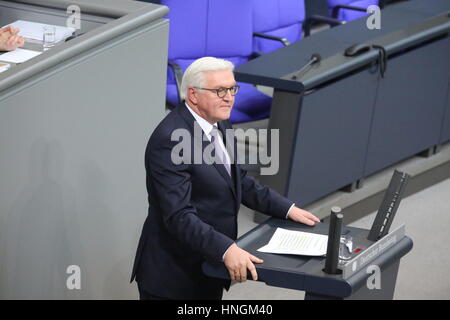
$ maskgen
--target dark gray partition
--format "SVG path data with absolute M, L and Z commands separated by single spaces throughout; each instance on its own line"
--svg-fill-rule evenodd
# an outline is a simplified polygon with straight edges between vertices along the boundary
M 445 115 L 448 83 L 450 75 L 450 38 L 446 38 L 400 54 L 388 60 L 388 68 L 385 78 L 380 80 L 376 105 L 374 112 L 365 171 L 366 176 L 394 163 L 416 154 L 430 147 L 440 143 L 441 126 Z
M 137 298 L 137 288 L 129 283 L 133 258 L 137 244 L 141 226 L 147 214 L 147 197 L 145 187 L 144 153 L 147 141 L 153 130 L 164 116 L 166 71 L 168 39 L 168 20 L 161 18 L 169 12 L 166 7 L 132 1 L 67 1 L 37 0 L 33 1 L 0 1 L 0 24 L 6 24 L 18 19 L 65 25 L 67 5 L 80 5 L 83 35 L 54 47 L 39 56 L 0 74 L 0 148 L 2 156 L 0 163 L 0 299 L 74 299 Z
M 442 131 L 440 139 L 440 143 L 442 143 L 446 142 L 450 140 L 450 78 L 449 80 L 449 84 L 447 93 L 446 110 L 446 114 L 444 118 L 443 119 Z
M 287 196 L 298 204 L 303 205 L 316 200 L 318 194 L 327 194 L 343 187 L 363 177 L 364 166 L 373 109 L 377 90 L 378 74 L 366 69 L 334 83 L 329 84 L 303 97 L 302 109 L 299 118 L 299 134 L 293 149 L 293 158 L 297 159 L 292 164 Z M 353 92 L 351 101 L 348 100 L 348 87 L 358 89 Z
M 306 0 L 304 1 L 305 7 L 305 18 L 307 18 L 313 15 L 317 15 L 328 16 L 329 14 L 328 4 L 327 0 Z
M 306 205 L 345 186 L 360 186 L 359 181 L 366 176 L 442 142 L 448 133 L 448 117 L 444 118 L 450 72 L 448 63 L 450 20 L 450 2 L 443 0 L 432 0 L 428 1 L 412 0 L 387 7 L 382 10 L 381 30 L 368 30 L 364 18 L 313 35 L 289 46 L 260 57 L 236 68 L 236 78 L 240 81 L 275 87 L 269 124 L 270 129 L 280 129 L 280 135 L 291 139 L 282 139 L 280 144 L 292 143 L 292 148 L 280 154 L 280 172 L 273 176 L 261 176 L 261 180 L 302 205 Z M 383 46 L 387 54 L 387 71 L 383 79 L 380 74 L 379 51 L 374 49 L 355 57 L 344 57 L 344 50 L 355 43 L 362 43 Z M 288 84 L 301 83 L 306 91 L 301 99 L 292 98 Z M 302 74 L 297 73 L 309 60 L 314 52 L 323 58 Z M 290 118 L 298 119 L 296 123 L 286 126 L 284 122 L 275 120 Z M 295 101 L 302 101 L 299 107 Z

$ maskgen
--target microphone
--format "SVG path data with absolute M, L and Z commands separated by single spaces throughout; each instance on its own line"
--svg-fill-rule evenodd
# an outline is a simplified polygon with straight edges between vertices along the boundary
M 291 79 L 294 80 L 298 79 L 299 75 L 312 65 L 321 61 L 321 57 L 319 53 L 313 53 L 310 59 L 305 66 L 302 67 L 296 74 L 292 75 Z
M 323 271 L 329 274 L 340 274 L 342 270 L 338 269 L 340 240 L 342 229 L 343 214 L 341 212 L 341 207 L 332 207 L 331 211 L 330 220 L 328 239 L 326 256 L 325 267 Z
M 316 63 L 321 61 L 321 57 L 319 53 L 313 53 L 311 57 L 311 61 L 314 61 L 311 63 Z

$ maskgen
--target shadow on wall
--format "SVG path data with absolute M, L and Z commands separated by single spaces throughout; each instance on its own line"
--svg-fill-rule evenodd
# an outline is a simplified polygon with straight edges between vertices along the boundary
M 66 150 L 62 142 L 40 138 L 32 143 L 27 161 L 7 162 L 6 166 L 16 166 L 14 170 L 22 163 L 26 163 L 24 182 L 18 180 L 2 186 L 12 198 L 9 207 L 2 206 L 3 211 L 0 217 L 0 299 L 122 299 L 137 298 L 137 288 L 129 282 L 136 243 L 130 244 L 130 235 L 120 230 L 126 229 L 127 212 L 120 212 L 117 208 L 128 200 L 120 194 L 122 190 L 120 181 L 112 181 L 99 164 L 91 160 L 85 161 L 78 165 L 66 155 L 73 154 L 74 150 Z M 72 274 L 65 273 L 70 265 L 80 266 L 81 275 L 81 289 L 68 290 L 66 281 Z
M 7 299 L 49 299 L 59 297 L 63 298 L 67 297 L 67 292 L 61 284 L 65 283 L 65 263 L 70 255 L 67 237 L 65 204 L 64 197 L 70 197 L 70 193 L 64 191 L 61 181 L 64 164 L 64 156 L 61 147 L 57 142 L 49 143 L 41 138 L 32 144 L 28 165 L 28 181 L 12 204 L 1 227 L 1 248 L 0 298 Z

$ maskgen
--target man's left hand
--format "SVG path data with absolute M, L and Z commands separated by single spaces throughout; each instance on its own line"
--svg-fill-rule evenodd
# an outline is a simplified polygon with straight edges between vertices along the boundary
M 320 222 L 320 220 L 315 216 L 314 215 L 307 211 L 294 206 L 289 212 L 288 217 L 289 218 L 294 221 L 302 223 L 310 226 L 314 226 L 315 224 Z

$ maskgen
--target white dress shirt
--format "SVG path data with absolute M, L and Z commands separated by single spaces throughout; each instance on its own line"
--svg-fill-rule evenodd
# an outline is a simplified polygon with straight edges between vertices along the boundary
M 185 104 L 188 109 L 191 113 L 203 131 L 209 140 L 210 142 L 211 140 L 211 132 L 213 128 L 215 125 L 219 133 L 220 131 L 218 128 L 217 123 L 212 124 L 210 123 L 199 115 L 188 106 L 188 104 Z M 230 157 L 228 152 L 223 141 L 223 139 L 218 139 L 219 144 L 222 149 L 223 153 L 225 154 L 227 163 L 231 165 Z

